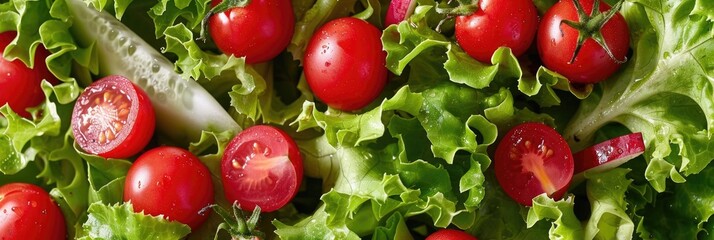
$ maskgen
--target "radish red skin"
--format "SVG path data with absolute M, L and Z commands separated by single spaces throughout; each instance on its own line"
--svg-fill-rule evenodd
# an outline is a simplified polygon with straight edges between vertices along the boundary
M 494 166 L 498 183 L 510 197 L 522 205 L 531 206 L 533 198 L 544 193 L 554 199 L 560 199 L 565 194 L 572 179 L 574 169 L 573 156 L 567 143 L 559 133 L 549 126 L 541 123 L 524 123 L 513 128 L 506 134 L 497 147 L 494 160 Z
M 633 158 L 642 154 L 645 150 L 645 144 L 643 140 L 642 134 L 638 132 L 614 138 L 592 146 L 576 153 L 573 156 L 575 160 L 575 173 L 577 174 L 587 171 L 605 171 L 617 167 Z
M 385 27 L 393 24 L 397 24 L 405 19 L 411 15 L 414 10 L 415 5 L 416 1 L 414 0 L 392 0 L 389 5 L 385 19 Z
M 463 231 L 454 229 L 441 229 L 429 235 L 425 240 L 477 240 L 477 238 Z

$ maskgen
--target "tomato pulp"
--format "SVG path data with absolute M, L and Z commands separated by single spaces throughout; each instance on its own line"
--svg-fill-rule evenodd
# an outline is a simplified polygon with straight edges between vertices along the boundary
M 265 125 L 258 125 L 246 129 L 235 137 L 228 145 L 221 162 L 222 180 L 226 197 L 230 202 L 238 202 L 243 209 L 252 210 L 258 205 L 263 212 L 272 212 L 286 205 L 297 193 L 303 177 L 303 167 L 302 158 L 296 144 L 289 135 L 277 128 Z
M 124 77 L 113 75 L 99 80 L 87 87 L 77 100 L 74 107 L 72 117 L 72 130 L 77 144 L 86 152 L 108 158 L 126 158 L 134 155 L 140 151 L 146 146 L 153 135 L 155 126 L 155 114 L 150 101 L 145 92 Z
M 552 128 L 542 123 L 524 123 L 513 128 L 506 134 L 497 147 L 494 162 L 497 180 L 506 193 L 513 199 L 526 206 L 531 206 L 533 198 L 544 193 L 555 199 L 561 198 L 567 189 L 573 176 L 574 166 L 573 158 L 570 148 L 560 134 Z

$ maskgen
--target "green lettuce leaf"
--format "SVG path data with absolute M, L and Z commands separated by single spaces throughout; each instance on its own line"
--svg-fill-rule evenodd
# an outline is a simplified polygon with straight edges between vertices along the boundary
M 89 213 L 87 222 L 83 226 L 86 236 L 78 239 L 167 239 L 181 239 L 190 233 L 190 228 L 186 225 L 180 223 L 168 221 L 161 216 L 154 217 L 134 212 L 133 207 L 130 203 L 118 205 L 107 205 L 99 203 L 95 203 L 90 206 L 88 211 Z
M 641 212 L 643 219 L 637 231 L 644 239 L 667 239 L 671 238 L 694 239 L 702 235 L 707 236 L 711 239 L 711 223 L 714 209 L 710 207 L 714 204 L 714 195 L 711 190 L 714 189 L 714 167 L 709 166 L 698 174 L 693 175 L 687 178 L 687 182 L 673 185 L 665 192 L 658 195 L 656 201 L 645 210 Z
M 587 182 L 587 193 L 591 203 L 591 215 L 585 227 L 585 234 L 584 239 L 631 239 L 634 233 L 635 227 L 634 223 L 626 211 L 629 205 L 626 201 L 625 194 L 633 180 L 626 179 L 626 174 L 631 170 L 622 168 L 618 168 L 606 172 L 590 175 L 586 174 Z
M 541 194 L 533 199 L 533 206 L 529 209 L 526 221 L 527 221 L 528 227 L 534 226 L 538 221 L 546 219 L 552 220 L 552 226 L 549 231 L 548 237 L 551 239 L 583 239 L 584 235 L 584 232 L 580 222 L 574 212 L 574 196 L 570 195 L 561 200 L 556 201 L 548 197 L 544 194 Z
M 634 55 L 618 73 L 601 84 L 596 96 L 585 99 L 564 132 L 564 136 L 576 151 L 592 143 L 594 132 L 609 123 L 620 123 L 634 132 L 642 132 L 647 147 L 645 157 L 649 163 L 645 175 L 655 189 L 660 192 L 665 191 L 667 178 L 679 184 L 685 181 L 684 177 L 702 171 L 714 158 L 714 142 L 712 138 L 714 131 L 714 82 L 714 41 L 713 22 L 694 13 L 695 6 L 704 7 L 693 0 L 678 1 L 656 0 L 637 0 L 622 10 L 631 30 Z

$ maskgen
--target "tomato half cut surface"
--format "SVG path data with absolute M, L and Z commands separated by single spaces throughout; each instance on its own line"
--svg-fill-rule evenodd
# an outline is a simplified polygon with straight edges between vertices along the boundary
M 298 147 L 289 135 L 277 128 L 265 125 L 258 125 L 246 129 L 235 137 L 228 145 L 221 162 L 222 181 L 224 186 L 224 192 L 229 202 L 237 201 L 244 210 L 252 210 L 258 205 L 264 213 L 274 211 L 284 206 L 294 197 L 297 192 L 303 177 L 303 163 Z
M 513 128 L 506 134 L 497 147 L 495 157 L 494 166 L 499 184 L 510 197 L 523 205 L 531 206 L 533 198 L 545 192 L 550 198 L 559 199 L 563 196 L 571 181 L 574 169 L 573 157 L 570 148 L 560 134 L 552 128 L 542 123 L 524 123 Z
M 88 86 L 76 101 L 72 116 L 72 131 L 79 146 L 86 152 L 108 158 L 126 158 L 136 154 L 144 148 L 152 137 L 155 127 L 155 117 L 154 110 L 148 97 L 145 92 L 124 77 L 113 75 L 101 79 Z

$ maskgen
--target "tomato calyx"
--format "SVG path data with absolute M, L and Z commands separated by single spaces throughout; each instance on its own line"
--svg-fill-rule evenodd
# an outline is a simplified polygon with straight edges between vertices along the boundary
M 439 3 L 435 8 L 435 11 L 440 14 L 445 15 L 445 18 L 440 21 L 437 25 L 436 30 L 437 32 L 441 32 L 441 26 L 447 21 L 457 16 L 462 16 L 471 15 L 479 9 L 479 0 L 456 0 L 458 4 L 457 6 L 452 6 L 453 0 L 447 0 L 449 1 Z
M 222 0 L 220 3 L 210 9 L 208 13 L 204 17 L 201 22 L 201 25 L 199 37 L 195 40 L 206 42 L 206 33 L 205 29 L 207 28 L 209 18 L 213 15 L 224 12 L 232 8 L 239 7 L 244 7 L 250 4 L 251 0 Z
M 621 64 L 627 61 L 627 56 L 622 60 L 616 58 L 608 46 L 603 35 L 602 35 L 601 30 L 604 26 L 619 10 L 623 4 L 623 0 L 619 0 L 613 7 L 604 13 L 599 10 L 600 0 L 595 0 L 592 9 L 590 16 L 585 11 L 579 0 L 573 0 L 578 16 L 578 22 L 567 20 L 562 20 L 560 25 L 565 24 L 573 28 L 579 32 L 576 47 L 572 57 L 569 62 L 571 64 L 574 62 L 581 48 L 584 44 L 586 40 L 591 38 L 601 46 L 613 61 L 619 64 Z
M 219 229 L 223 229 L 227 231 L 231 237 L 232 240 L 256 240 L 265 238 L 265 234 L 255 229 L 259 219 L 261 211 L 260 207 L 256 206 L 250 216 L 246 218 L 242 209 L 241 209 L 237 201 L 233 203 L 232 208 L 233 213 L 231 214 L 224 208 L 216 204 L 209 205 L 201 210 L 201 212 L 205 212 L 211 209 L 219 215 L 224 221 L 224 222 L 219 225 Z M 218 231 L 216 234 L 216 240 L 218 236 Z

